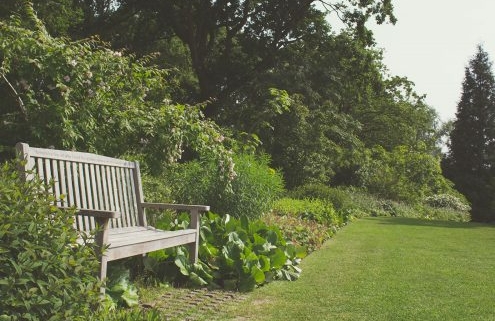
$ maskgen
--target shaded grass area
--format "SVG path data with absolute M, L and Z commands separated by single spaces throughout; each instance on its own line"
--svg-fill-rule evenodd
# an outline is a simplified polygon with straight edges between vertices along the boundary
M 365 218 L 355 222 L 339 232 L 337 236 L 303 261 L 303 274 L 297 282 L 276 282 L 252 292 L 243 302 L 230 305 L 227 314 L 217 315 L 217 320 L 429 320 L 495 320 L 495 273 L 495 227 L 482 224 L 431 221 L 403 218 Z

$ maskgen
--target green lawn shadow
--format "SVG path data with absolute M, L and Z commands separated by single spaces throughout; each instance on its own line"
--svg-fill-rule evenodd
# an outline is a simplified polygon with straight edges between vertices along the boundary
M 431 227 L 453 228 L 462 229 L 485 228 L 489 227 L 495 228 L 495 224 L 491 223 L 465 222 L 460 222 L 440 220 L 428 220 L 416 218 L 396 217 L 381 217 L 377 218 L 365 218 L 374 220 L 379 219 L 381 224 L 392 225 L 418 226 Z

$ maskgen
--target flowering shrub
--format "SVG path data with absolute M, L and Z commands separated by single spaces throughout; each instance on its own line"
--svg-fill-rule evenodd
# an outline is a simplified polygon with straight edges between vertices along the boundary
M 456 210 L 465 211 L 470 211 L 471 207 L 464 202 L 459 198 L 455 196 L 448 194 L 439 194 L 431 196 L 425 198 L 425 203 L 430 206 L 436 208 L 448 208 Z
M 146 59 L 138 60 L 121 52 L 112 51 L 104 44 L 94 39 L 75 42 L 60 38 L 51 37 L 37 18 L 27 0 L 23 3 L 25 15 L 6 22 L 0 20 L 0 93 L 2 97 L 0 147 L 14 146 L 16 142 L 23 141 L 35 146 L 60 148 L 94 152 L 112 156 L 128 155 L 141 160 L 151 170 L 160 170 L 163 164 L 174 162 L 180 158 L 186 145 L 225 164 L 232 163 L 223 146 L 224 137 L 216 125 L 202 117 L 200 106 L 189 106 L 172 103 L 169 98 L 171 87 L 167 78 L 167 71 L 148 65 Z M 224 166 L 222 175 L 232 177 L 232 166 Z

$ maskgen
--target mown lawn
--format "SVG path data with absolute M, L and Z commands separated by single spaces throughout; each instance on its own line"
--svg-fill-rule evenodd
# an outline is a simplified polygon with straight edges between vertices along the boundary
M 495 320 L 495 227 L 481 224 L 425 221 L 402 218 L 366 218 L 354 222 L 342 230 L 320 250 L 307 257 L 302 264 L 303 274 L 297 282 L 276 282 L 256 290 L 240 303 L 230 305 L 228 315 L 218 316 L 222 320 L 384 320 Z

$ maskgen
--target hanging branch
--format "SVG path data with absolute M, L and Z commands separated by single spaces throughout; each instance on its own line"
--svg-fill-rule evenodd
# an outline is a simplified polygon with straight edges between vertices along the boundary
M 7 84 L 10 88 L 16 98 L 17 98 L 18 104 L 22 114 L 24 115 L 24 119 L 27 120 L 28 120 L 28 118 L 27 111 L 23 102 L 20 96 L 14 87 L 9 81 L 6 77 L 4 73 L 1 73 L 1 75 L 3 79 Z

